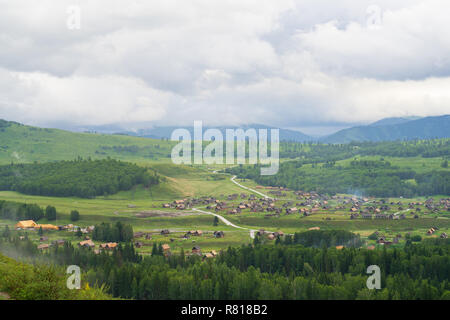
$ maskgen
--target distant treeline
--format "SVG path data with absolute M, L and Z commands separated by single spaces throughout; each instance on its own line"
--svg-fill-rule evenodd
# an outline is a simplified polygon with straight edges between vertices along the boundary
M 450 156 L 450 139 L 437 139 L 433 140 L 422 140 L 400 141 L 378 142 L 354 142 L 346 144 L 325 144 L 312 142 L 303 144 L 292 142 L 280 142 L 280 158 L 299 158 L 303 159 L 303 163 L 318 163 L 328 161 L 336 161 L 350 158 L 357 155 L 364 156 L 372 156 L 377 155 L 381 156 L 402 157 L 415 157 L 420 156 L 425 158 Z
M 313 163 L 312 167 L 306 168 L 302 160 L 294 160 L 281 163 L 278 174 L 271 176 L 260 176 L 260 165 L 248 166 L 239 166 L 228 169 L 226 171 L 242 178 L 251 179 L 262 185 L 281 186 L 295 190 L 314 191 L 331 194 L 342 193 L 352 193 L 380 197 L 393 197 L 402 196 L 406 197 L 436 195 L 450 195 L 450 170 L 436 170 L 424 173 L 417 173 L 411 169 L 392 166 L 386 161 L 352 161 L 349 166 L 338 166 L 331 160 L 319 165 Z
M 96 254 L 91 249 L 75 248 L 68 242 L 62 247 L 54 247 L 47 253 L 39 253 L 35 246 L 28 240 L 23 240 L 7 235 L 0 239 L 0 249 L 14 248 L 16 252 L 40 259 L 48 259 L 62 265 L 77 265 L 86 271 L 84 278 L 92 285 L 100 285 L 105 284 L 112 295 L 117 297 L 139 299 L 240 299 L 352 299 L 402 299 L 421 300 L 450 299 L 450 239 L 428 239 L 418 245 L 408 242 L 403 249 L 368 250 L 361 248 L 346 248 L 342 249 L 305 247 L 297 244 L 288 245 L 283 242 L 273 245 L 249 245 L 225 250 L 216 258 L 203 260 L 200 256 L 185 256 L 183 252 L 166 257 L 156 250 L 153 256 L 139 256 L 135 251 L 132 243 L 121 244 L 110 254 L 103 252 Z M 369 265 L 378 265 L 381 271 L 381 290 L 370 290 L 365 286 L 368 276 L 366 272 Z
M 84 160 L 80 158 L 73 161 L 63 161 L 37 164 L 15 164 L 0 166 L 0 190 L 9 190 L 16 191 L 27 194 L 53 196 L 63 197 L 74 196 L 85 198 L 89 198 L 97 196 L 114 194 L 120 191 L 129 190 L 134 186 L 138 184 L 142 184 L 147 187 L 160 183 L 157 175 L 148 173 L 147 169 L 138 166 L 134 164 L 111 159 L 103 160 Z
M 132 240 L 134 235 L 132 226 L 128 224 L 124 224 L 119 221 L 113 225 L 104 222 L 100 224 L 95 226 L 92 237 L 93 237 L 93 240 L 113 242 L 127 242 Z
M 45 217 L 48 221 L 56 220 L 57 214 L 56 208 L 52 206 L 47 206 L 45 210 L 39 206 L 35 204 L 18 203 L 18 202 L 0 200 L 0 218 L 19 221 L 20 220 L 31 220 L 38 221 Z

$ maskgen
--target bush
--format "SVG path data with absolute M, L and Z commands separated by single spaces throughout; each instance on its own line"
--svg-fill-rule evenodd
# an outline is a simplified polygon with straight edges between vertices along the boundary
M 80 215 L 78 211 L 74 210 L 72 212 L 71 210 L 70 216 L 70 220 L 74 222 L 79 220 L 80 219 Z

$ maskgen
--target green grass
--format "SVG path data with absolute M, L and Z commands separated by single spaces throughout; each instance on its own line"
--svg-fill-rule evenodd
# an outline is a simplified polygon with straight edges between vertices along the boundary
M 160 162 L 169 162 L 171 150 L 174 143 L 166 141 L 120 135 L 114 135 L 83 133 L 76 133 L 55 129 L 46 129 L 26 126 L 13 123 L 9 126 L 0 128 L 0 164 L 19 163 L 38 161 L 71 160 L 80 156 L 84 158 L 90 157 L 93 159 L 103 159 L 109 157 L 139 163 Z M 128 151 L 113 149 L 114 145 L 116 147 L 134 147 L 135 150 Z

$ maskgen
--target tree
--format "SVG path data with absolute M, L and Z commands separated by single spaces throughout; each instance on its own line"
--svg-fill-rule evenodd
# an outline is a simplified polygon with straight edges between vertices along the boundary
M 43 235 L 43 231 L 42 226 L 39 228 L 38 235 L 41 236 Z
M 218 226 L 219 222 L 219 220 L 217 216 L 214 216 L 213 225 L 214 226 Z
M 8 226 L 6 224 L 4 231 L 2 235 L 4 238 L 9 238 L 10 236 L 10 231 Z
M 50 221 L 55 220 L 56 220 L 57 213 L 56 212 L 56 208 L 50 205 L 46 207 L 45 214 L 46 219 Z
M 82 238 L 82 234 L 81 229 L 82 228 L 78 227 L 76 232 L 75 235 L 80 238 L 81 236 Z
M 444 168 L 448 168 L 448 160 L 446 160 L 442 162 L 441 167 Z
M 70 220 L 74 222 L 79 220 L 80 219 L 80 215 L 78 211 L 76 210 L 72 210 L 70 214 Z

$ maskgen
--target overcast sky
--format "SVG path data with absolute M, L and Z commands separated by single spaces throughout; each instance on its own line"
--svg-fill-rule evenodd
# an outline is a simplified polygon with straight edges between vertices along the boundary
M 222 1 L 82 0 L 0 0 L 0 117 L 33 125 L 63 127 L 119 123 L 131 128 L 138 122 L 148 122 L 160 125 L 192 125 L 194 120 L 201 120 L 210 125 L 227 125 L 261 123 L 273 126 L 299 128 L 308 133 L 326 132 L 339 127 L 371 122 L 385 117 L 400 116 L 430 116 L 450 113 L 450 2 L 446 0 L 388 0 L 384 1 L 346 0 L 252 0 Z M 81 10 L 79 30 L 77 23 L 77 7 Z

